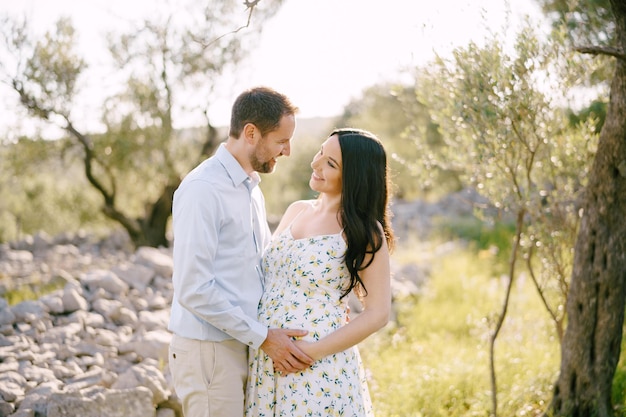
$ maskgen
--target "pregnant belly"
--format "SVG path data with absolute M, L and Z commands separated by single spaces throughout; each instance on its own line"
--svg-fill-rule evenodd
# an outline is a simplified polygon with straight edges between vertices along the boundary
M 261 308 L 259 312 L 259 320 L 270 328 L 305 329 L 310 333 L 303 339 L 308 340 L 316 340 L 334 331 L 346 323 L 346 313 L 344 308 L 340 305 L 299 305 L 280 303 L 276 303 L 272 308 Z

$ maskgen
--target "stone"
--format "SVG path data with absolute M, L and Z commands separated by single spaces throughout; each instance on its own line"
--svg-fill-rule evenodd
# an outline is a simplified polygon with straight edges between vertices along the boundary
M 137 387 L 132 389 L 113 390 L 100 388 L 99 389 L 64 393 L 56 393 L 50 396 L 47 408 L 47 417 L 65 417 L 70 416 L 93 417 L 154 417 L 156 412 L 152 399 L 152 392 L 144 387 Z
M 137 264 L 139 264 L 147 266 L 151 268 L 159 275 L 166 278 L 171 278 L 173 271 L 173 259 L 171 255 L 159 249 L 150 247 L 139 247 L 135 254 Z
M 119 379 L 111 387 L 115 389 L 122 389 L 140 387 L 145 387 L 151 390 L 153 397 L 153 404 L 155 407 L 160 403 L 168 399 L 171 393 L 167 386 L 167 383 L 163 374 L 156 366 L 144 363 L 133 366 L 119 376 Z
M 22 398 L 25 393 L 25 388 L 22 386 L 12 381 L 8 380 L 0 380 L 0 398 L 5 401 L 10 402 L 14 402 L 18 399 Z
M 52 240 L 42 235 L 33 238 L 28 237 L 14 244 L 0 245 L 0 284 L 10 288 L 20 285 L 31 285 L 34 278 L 57 289 L 44 295 L 37 300 L 30 300 L 11 306 L 4 298 L 0 298 L 0 417 L 74 416 L 141 417 L 174 417 L 182 415 L 180 402 L 174 393 L 166 361 L 171 334 L 167 330 L 173 288 L 171 282 L 172 262 L 171 251 L 167 249 L 141 248 L 134 253 L 115 250 L 116 244 L 101 247 L 88 235 L 76 237 L 66 236 Z
M 16 316 L 15 315 L 8 306 L 4 307 L 0 306 L 0 325 L 12 325 L 14 324 L 16 320 Z M 5 299 L 0 299 L 1 300 L 5 301 L 3 300 Z
M 62 292 L 54 292 L 56 293 L 48 294 L 43 296 L 39 299 L 44 306 L 47 312 L 54 314 L 61 314 L 65 312 L 64 305 L 62 298 Z
M 114 266 L 112 270 L 119 278 L 125 282 L 132 288 L 144 291 L 149 285 L 155 275 L 155 270 L 147 265 L 127 263 L 125 264 Z
M 141 337 L 139 337 L 120 346 L 119 349 L 120 354 L 131 352 L 134 352 L 145 358 L 151 358 L 166 361 L 168 356 L 169 344 L 171 340 L 171 333 L 164 330 L 156 330 L 147 332 Z
M 40 384 L 40 385 L 29 390 L 24 398 L 21 402 L 18 409 L 18 413 L 24 413 L 25 416 L 32 412 L 34 416 L 46 416 L 47 403 L 49 398 L 52 394 L 60 391 L 60 386 L 57 381 L 53 382 L 48 382 Z
M 67 313 L 71 313 L 80 310 L 88 310 L 88 304 L 87 300 L 83 297 L 77 289 L 72 286 L 65 288 L 61 297 L 62 302 L 63 306 L 63 312 Z
M 7 417 L 11 415 L 12 415 L 15 410 L 15 406 L 12 403 L 4 401 L 5 400 L 0 400 L 0 417 Z
M 123 281 L 113 272 L 109 270 L 102 270 L 98 269 L 87 272 L 80 277 L 80 282 L 90 290 L 93 291 L 97 289 L 102 289 L 111 294 L 116 295 L 123 294 L 127 292 L 129 288 L 128 284 Z
M 24 301 L 17 304 L 11 308 L 11 312 L 15 315 L 15 323 L 32 323 L 42 319 L 47 313 L 42 303 L 38 301 Z
M 169 320 L 169 310 L 164 309 L 156 311 L 140 311 L 138 318 L 139 322 L 143 327 L 147 331 L 162 329 L 167 328 Z
M 123 306 L 122 302 L 118 300 L 113 300 L 101 298 L 94 301 L 92 305 L 93 310 L 101 315 L 106 318 L 110 318 L 118 314 L 118 312 Z

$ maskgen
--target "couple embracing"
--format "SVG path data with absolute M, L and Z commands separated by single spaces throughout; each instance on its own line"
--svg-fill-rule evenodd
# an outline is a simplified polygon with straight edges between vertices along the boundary
M 389 213 L 389 180 L 385 149 L 375 135 L 360 129 L 338 129 L 331 132 L 311 161 L 310 188 L 318 194 L 316 199 L 297 201 L 289 205 L 272 237 L 267 223 L 264 198 L 259 185 L 259 173 L 272 173 L 279 156 L 289 156 L 298 110 L 287 97 L 269 88 L 259 87 L 242 92 L 233 104 L 228 140 L 184 178 L 173 198 L 173 223 L 174 291 L 169 328 L 173 334 L 168 359 L 176 393 L 181 401 L 185 417 L 339 416 L 350 417 L 374 416 L 357 344 L 387 324 L 391 306 L 389 254 L 394 242 Z M 363 302 L 363 312 L 349 321 L 348 294 L 352 292 Z

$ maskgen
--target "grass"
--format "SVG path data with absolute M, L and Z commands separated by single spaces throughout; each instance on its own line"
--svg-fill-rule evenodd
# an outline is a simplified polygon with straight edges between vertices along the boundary
M 626 342 L 622 336 L 622 345 L 621 352 L 622 352 L 613 381 L 612 390 L 612 398 L 615 410 L 617 416 L 626 416 L 626 350 Z
M 491 263 L 492 267 L 504 267 L 509 257 L 516 225 L 510 222 L 500 222 L 492 224 L 482 221 L 474 217 L 460 217 L 458 218 L 441 218 L 436 221 L 437 229 L 441 238 L 446 239 L 462 239 L 465 241 L 470 242 L 470 246 L 481 253 L 488 251 L 496 255 L 495 263 Z
M 503 268 L 496 252 L 485 252 L 483 248 L 492 243 L 487 239 L 479 245 L 460 246 L 445 255 L 430 260 L 432 273 L 421 296 L 397 302 L 397 322 L 365 341 L 360 348 L 366 368 L 371 372 L 370 388 L 377 417 L 490 416 L 492 411 L 489 360 L 489 337 L 504 296 L 506 280 L 499 275 Z M 558 375 L 560 360 L 560 348 L 552 325 L 537 296 L 530 280 L 520 276 L 514 288 L 508 314 L 502 330 L 496 342 L 496 367 L 498 391 L 498 416 L 540 416 L 552 396 L 552 385 Z M 399 248 L 394 256 L 404 262 L 410 259 L 411 244 Z
M 364 364 L 370 375 L 369 385 L 377 417 L 489 417 L 492 411 L 489 360 L 489 337 L 504 296 L 506 279 L 502 277 L 513 230 L 508 226 L 486 227 L 474 221 L 456 220 L 442 225 L 444 239 L 462 237 L 467 244 L 443 244 L 410 241 L 399 243 L 393 255 L 393 261 L 399 264 L 417 263 L 429 266 L 431 274 L 419 295 L 395 301 L 394 306 L 397 319 L 385 329 L 367 339 L 360 346 Z M 554 328 L 529 279 L 522 274 L 516 278 L 506 320 L 496 343 L 496 364 L 498 411 L 499 417 L 516 417 L 539 416 L 544 412 L 552 396 L 552 385 L 558 376 L 560 361 L 560 348 Z M 626 415 L 626 343 L 622 338 L 622 354 L 613 383 L 613 400 L 617 417 Z M 4 294 L 11 306 L 26 299 L 34 299 L 59 288 L 58 283 L 50 287 L 22 287 Z
M 47 294 L 49 294 L 57 290 L 62 289 L 65 285 L 65 281 L 56 280 L 50 281 L 52 282 L 26 285 L 21 286 L 7 290 L 2 296 L 2 297 L 6 299 L 9 305 L 12 306 L 24 301 L 34 301 Z

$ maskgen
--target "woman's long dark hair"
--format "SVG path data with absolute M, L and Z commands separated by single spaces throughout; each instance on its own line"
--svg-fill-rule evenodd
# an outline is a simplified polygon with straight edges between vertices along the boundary
M 355 287 L 367 295 L 367 291 L 358 273 L 371 264 L 377 251 L 381 248 L 384 238 L 392 251 L 394 238 L 390 222 L 389 197 L 390 182 L 385 149 L 379 139 L 373 134 L 363 129 L 335 129 L 329 136 L 337 135 L 342 155 L 342 203 L 339 215 L 347 241 L 347 248 L 344 259 L 350 274 L 350 284 L 343 294 L 342 299 Z M 378 224 L 382 225 L 382 234 Z M 372 256 L 366 261 L 368 255 Z

